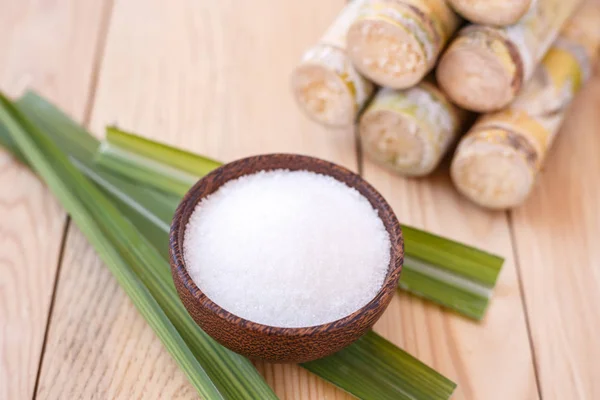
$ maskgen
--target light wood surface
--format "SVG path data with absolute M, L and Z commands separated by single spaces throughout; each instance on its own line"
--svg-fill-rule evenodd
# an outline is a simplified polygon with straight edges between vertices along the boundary
M 537 390 L 515 265 L 512 259 L 510 235 L 505 215 L 501 213 L 494 214 L 477 208 L 458 196 L 451 186 L 445 169 L 432 178 L 416 181 L 392 176 L 367 161 L 363 175 L 391 202 L 398 217 L 401 221 L 433 232 L 451 237 L 506 256 L 506 260 L 490 307 L 482 323 L 475 323 L 456 315 L 442 311 L 429 303 L 406 296 L 399 296 L 378 324 L 379 331 L 397 344 L 457 382 L 459 386 L 453 398 L 458 399 L 538 399 Z
M 600 160 L 598 153 L 600 146 L 600 78 L 597 74 L 575 101 L 548 157 L 546 166 L 530 199 L 512 214 L 515 234 L 515 245 L 518 256 L 543 396 L 547 400 L 575 399 L 592 400 L 600 399 L 600 370 L 597 363 L 600 358 L 600 314 L 598 310 L 600 299 Z
M 32 397 L 42 357 L 43 342 L 49 315 L 66 220 L 66 216 L 58 203 L 40 181 L 26 169 L 16 163 L 4 150 L 0 150 L 0 399 L 26 399 Z M 0 88 L 10 95 L 18 95 L 27 87 L 33 87 L 56 103 L 79 121 L 83 121 L 90 96 L 90 86 L 95 58 L 95 45 L 100 36 L 101 20 L 104 1 L 83 2 L 76 0 L 38 1 L 10 0 L 0 2 Z
M 600 235 L 599 190 L 600 164 L 594 150 L 600 146 L 599 129 L 600 77 L 590 83 L 561 134 L 537 190 L 525 206 L 510 214 L 482 211 L 460 198 L 450 186 L 446 165 L 428 180 L 406 180 L 389 174 L 358 157 L 353 131 L 328 131 L 307 120 L 296 107 L 289 91 L 289 74 L 304 50 L 316 41 L 343 5 L 343 0 L 330 1 L 144 0 L 26 2 L 1 0 L 3 13 L 0 17 L 0 88 L 13 94 L 28 84 L 41 90 L 82 122 L 89 118 L 94 133 L 101 135 L 105 124 L 116 123 L 126 129 L 226 161 L 251 154 L 286 151 L 321 157 L 360 171 L 388 198 L 402 221 L 502 254 L 507 260 L 489 312 L 480 325 L 408 295 L 398 295 L 375 330 L 460 384 L 454 399 L 540 399 L 600 399 L 596 361 L 600 356 L 600 344 L 596 338 L 600 323 L 596 307 L 600 302 L 600 269 L 597 239 Z M 77 229 L 69 226 L 61 262 L 59 258 L 65 215 L 40 182 L 4 154 L 0 155 L 0 398 L 66 399 L 195 398 L 195 392 Z M 256 364 L 281 399 L 346 399 L 351 397 L 295 365 Z
M 194 398 L 195 392 L 164 348 L 109 272 L 102 264 L 85 238 L 76 228 L 71 228 L 67 237 L 62 265 L 56 290 L 56 296 L 37 393 L 38 399 L 143 399 Z

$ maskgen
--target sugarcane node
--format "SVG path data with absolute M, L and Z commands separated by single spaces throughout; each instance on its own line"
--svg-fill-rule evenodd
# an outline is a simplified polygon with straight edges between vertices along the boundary
M 508 145 L 520 152 L 524 154 L 525 158 L 533 168 L 537 168 L 538 156 L 535 150 L 531 145 L 525 138 L 518 134 L 510 130 L 505 129 L 507 133 L 506 140 Z
M 490 27 L 469 26 L 465 28 L 464 31 L 467 35 L 470 30 L 477 29 L 490 35 L 490 39 L 493 38 L 501 42 L 505 46 L 514 65 L 515 71 L 512 78 L 511 85 L 514 93 L 518 93 L 522 86 L 524 78 L 524 69 L 523 62 L 519 53 L 517 46 L 504 35 L 500 30 Z M 491 40 L 487 41 L 491 43 Z
M 417 7 L 411 4 L 407 4 L 403 3 L 402 5 L 404 6 L 416 15 L 427 27 L 432 36 L 432 41 L 435 46 L 440 46 L 442 39 L 440 36 L 438 31 L 432 18 L 428 17 L 426 13 L 425 13 Z

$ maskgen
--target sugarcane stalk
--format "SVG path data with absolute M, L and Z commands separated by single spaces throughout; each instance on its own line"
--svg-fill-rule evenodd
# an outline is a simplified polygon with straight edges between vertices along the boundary
M 503 26 L 514 24 L 525 15 L 534 1 L 530 0 L 447 0 L 455 11 L 471 22 L 484 25 Z
M 305 53 L 300 63 L 292 73 L 292 89 L 297 102 L 301 109 L 313 120 L 329 127 L 344 127 L 351 126 L 355 121 L 357 115 L 371 96 L 374 90 L 374 85 L 358 73 L 352 64 L 346 53 L 346 36 L 349 27 L 357 16 L 361 6 L 367 0 L 352 0 L 342 11 L 317 44 Z
M 400 90 L 386 88 L 379 91 L 361 117 L 359 127 L 359 132 L 362 149 L 369 158 L 393 172 L 407 176 L 425 176 L 434 170 L 459 133 L 462 123 L 466 119 L 467 113 L 450 103 L 444 93 L 440 91 L 433 81 L 424 81 L 412 88 Z
M 461 30 L 441 57 L 437 71 L 437 78 L 440 86 L 456 104 L 472 111 L 487 112 L 498 110 L 508 105 L 534 73 L 536 67 L 557 36 L 561 28 L 580 3 L 580 0 L 537 0 L 530 10 L 517 24 L 501 28 L 496 28 L 480 25 L 471 25 Z
M 408 88 L 420 82 L 433 67 L 441 51 L 451 36 L 458 28 L 461 20 L 444 0 L 370 0 L 363 5 L 357 18 L 349 29 L 347 40 L 348 53 L 356 68 L 364 75 L 379 85 L 399 89 Z
M 590 75 L 594 65 L 597 61 L 600 48 L 600 4 L 588 0 L 567 25 L 538 68 L 533 78 L 510 106 L 501 111 L 481 117 L 459 144 L 451 166 L 452 179 L 459 191 L 476 203 L 489 208 L 508 208 L 520 205 L 531 191 L 536 177 L 564 118 L 568 107 L 575 95 Z

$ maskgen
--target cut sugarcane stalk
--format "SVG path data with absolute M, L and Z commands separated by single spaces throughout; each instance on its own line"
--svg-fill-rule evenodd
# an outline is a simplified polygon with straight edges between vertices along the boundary
M 410 292 L 445 306 L 471 318 L 481 319 L 484 315 L 503 262 L 501 258 L 465 245 L 403 225 L 405 244 L 405 268 L 400 280 L 400 287 Z M 175 199 L 183 196 L 188 190 L 182 190 L 183 182 L 175 182 L 178 176 L 170 176 L 170 179 L 150 179 L 146 181 L 135 181 L 171 195 L 173 200 L 172 208 L 173 212 L 179 202 Z M 105 158 L 100 151 L 95 160 L 104 168 L 133 179 L 152 176 L 148 173 L 140 173 L 119 168 L 113 168 L 112 158 Z M 121 141 L 114 141 L 115 136 L 121 132 L 112 127 L 113 132 L 101 148 L 105 151 L 112 146 L 118 146 Z M 153 155 L 171 147 L 152 141 L 154 148 L 146 150 L 148 155 Z M 174 165 L 168 163 L 168 157 L 162 157 L 167 167 L 162 172 L 164 178 L 169 177 L 169 172 Z M 132 142 L 137 136 L 122 132 Z M 136 168 L 145 169 L 149 163 L 139 163 Z M 127 152 L 117 151 L 111 154 L 127 155 Z M 131 160 L 136 160 L 141 154 L 136 154 Z M 130 150 L 134 150 L 136 146 L 130 146 Z M 151 142 L 144 138 L 145 143 Z
M 485 25 L 502 26 L 510 25 L 515 23 L 524 16 L 534 1 L 530 0 L 448 0 L 452 7 L 461 15 L 466 19 L 474 23 Z
M 342 11 L 317 44 L 305 53 L 300 64 L 292 73 L 292 89 L 297 102 L 302 110 L 312 119 L 324 125 L 331 127 L 348 127 L 354 123 L 359 112 L 373 93 L 374 85 L 359 74 L 350 61 L 346 53 L 346 36 L 348 28 L 356 17 L 361 6 L 367 0 L 352 0 Z
M 349 29 L 347 39 L 348 53 L 353 63 L 361 73 L 379 85 L 399 89 L 411 87 L 421 81 L 433 67 L 441 51 L 450 37 L 459 26 L 460 19 L 447 4 L 445 0 L 370 0 L 364 4 L 358 17 Z
M 133 260 L 143 261 L 143 266 L 136 265 L 136 271 L 144 283 L 171 313 L 169 318 L 179 323 L 188 316 L 178 299 L 167 267 L 151 261 L 156 258 L 156 248 L 149 246 L 144 237 L 153 245 L 155 241 L 167 245 L 167 234 L 147 237 L 148 231 L 138 232 L 131 237 L 131 226 L 121 224 L 125 215 L 137 225 L 138 221 L 147 219 L 147 213 L 140 213 L 140 206 L 164 210 L 166 198 L 159 196 L 146 197 L 148 193 L 143 190 L 136 190 L 135 185 L 125 184 L 117 175 L 110 178 L 89 161 L 98 142 L 56 109 L 35 95 L 27 95 L 20 105 L 24 114 L 34 116 L 36 125 L 47 138 L 42 147 L 56 153 L 56 144 L 63 154 L 58 156 L 59 164 L 63 166 L 67 165 L 67 154 L 77 165 L 96 177 L 95 182 L 109 182 L 106 192 L 125 214 L 115 214 L 114 209 L 99 207 L 106 205 L 102 196 L 91 204 L 92 212 L 100 211 L 99 220 L 108 224 L 102 226 L 112 235 L 108 245 L 123 250 L 129 264 Z M 359 398 L 367 400 L 377 400 L 383 398 L 407 400 L 449 399 L 456 385 L 376 334 L 372 332 L 341 352 L 302 366 Z M 214 346 L 206 348 L 206 335 L 194 325 L 196 331 L 183 329 L 187 333 L 186 342 L 196 357 L 203 362 L 210 377 L 219 389 L 221 393 L 200 392 L 208 398 L 240 399 L 245 398 L 272 398 L 272 392 L 267 388 L 261 391 L 252 381 L 236 380 L 252 371 L 256 373 L 251 364 L 241 356 L 235 355 L 214 342 Z M 73 199 L 81 200 L 99 194 L 79 177 L 76 187 L 79 191 Z M 7 139 L 8 131 L 3 128 L 0 118 L 0 143 L 13 145 L 8 148 L 15 151 L 14 141 Z M 367 353 L 374 359 L 366 364 L 364 357 Z M 20 129 L 18 134 L 23 136 L 28 133 Z M 198 330 L 202 335 L 193 337 Z M 49 165 L 44 165 L 45 170 L 50 169 Z M 69 168 L 69 175 L 75 174 Z M 172 304 L 170 298 L 176 299 Z
M 425 81 L 412 88 L 403 90 L 396 90 L 385 88 L 379 91 L 360 118 L 359 135 L 363 151 L 374 161 L 395 173 L 406 176 L 424 176 L 433 171 L 437 166 L 458 135 L 467 113 L 450 103 L 443 92 L 436 87 L 435 83 Z
M 510 106 L 501 111 L 483 116 L 463 139 L 457 149 L 451 167 L 451 173 L 454 184 L 461 193 L 481 206 L 497 209 L 514 207 L 522 203 L 531 191 L 537 174 L 557 133 L 566 113 L 568 106 L 589 75 L 597 59 L 600 46 L 600 4 L 588 0 L 563 29 L 560 36 L 540 65 L 533 78 Z
M 541 60 L 558 34 L 561 28 L 580 3 L 580 0 L 537 0 L 529 11 L 517 24 L 502 28 L 495 28 L 479 25 L 472 25 L 462 29 L 441 57 L 437 70 L 437 77 L 439 85 L 457 105 L 473 111 L 486 112 L 497 110 L 509 104 L 533 74 L 537 65 Z

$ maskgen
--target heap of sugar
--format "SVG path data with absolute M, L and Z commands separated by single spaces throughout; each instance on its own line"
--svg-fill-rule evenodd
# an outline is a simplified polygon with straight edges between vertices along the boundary
M 198 287 L 215 303 L 237 316 L 262 324 L 281 327 L 308 327 L 334 321 L 351 314 L 373 299 L 383 284 L 390 260 L 390 241 L 389 236 L 377 212 L 358 191 L 331 177 L 307 171 L 274 170 L 247 175 L 227 183 L 197 205 L 186 228 L 184 243 L 184 255 L 189 274 Z

